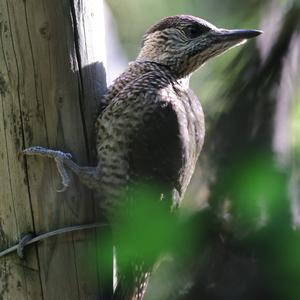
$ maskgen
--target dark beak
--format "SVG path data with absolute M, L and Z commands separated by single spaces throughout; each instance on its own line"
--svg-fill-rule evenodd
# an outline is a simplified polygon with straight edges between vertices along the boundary
M 253 38 L 258 36 L 263 33 L 263 31 L 257 30 L 249 30 L 237 29 L 233 30 L 221 29 L 220 30 L 216 36 L 221 39 L 224 40 L 232 41 L 239 40 L 243 40 Z

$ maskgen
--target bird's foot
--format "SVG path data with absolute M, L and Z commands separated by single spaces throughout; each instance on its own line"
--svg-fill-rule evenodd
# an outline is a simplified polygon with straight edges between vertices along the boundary
M 66 169 L 64 164 L 66 161 L 70 161 L 72 159 L 72 155 L 69 153 L 65 153 L 61 151 L 44 148 L 39 146 L 38 146 L 27 148 L 22 151 L 23 156 L 24 155 L 31 156 L 37 156 L 48 157 L 54 159 L 55 162 L 62 181 L 62 188 L 56 191 L 59 192 L 64 192 L 70 185 L 71 180 L 69 175 Z

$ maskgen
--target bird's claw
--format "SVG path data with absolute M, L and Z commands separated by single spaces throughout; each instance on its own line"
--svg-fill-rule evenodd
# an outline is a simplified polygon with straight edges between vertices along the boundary
M 57 190 L 57 192 L 63 192 L 67 190 L 67 189 L 70 185 L 71 180 L 68 173 L 67 172 L 64 166 L 64 159 L 66 158 L 56 157 L 55 158 L 56 165 L 62 181 L 62 188 Z M 69 157 L 68 159 L 70 159 Z
M 45 157 L 53 158 L 55 162 L 62 181 L 62 188 L 57 190 L 57 192 L 63 192 L 67 190 L 67 189 L 70 185 L 71 180 L 69 175 L 64 165 L 65 160 L 70 160 L 73 156 L 69 153 L 65 153 L 61 151 L 44 148 L 39 146 L 34 146 L 36 147 L 31 147 L 27 148 L 22 151 L 22 154 L 30 156 L 37 155 Z
M 55 158 L 68 159 L 72 159 L 72 155 L 69 153 L 65 153 L 61 151 L 57 150 L 48 149 L 43 147 L 37 146 L 33 147 L 30 147 L 23 150 L 22 153 L 25 155 L 33 156 L 34 155 L 46 156 L 52 158 L 57 159 Z

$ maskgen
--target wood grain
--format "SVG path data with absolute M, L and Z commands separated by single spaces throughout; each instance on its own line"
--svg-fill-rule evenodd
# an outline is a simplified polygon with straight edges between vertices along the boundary
M 93 125 L 97 103 L 105 88 L 104 53 L 92 53 L 94 25 L 101 26 L 103 19 L 99 20 L 103 14 L 99 1 L 35 0 L 0 0 L 0 250 L 15 243 L 22 234 L 28 232 L 42 232 L 66 226 L 97 221 L 94 196 L 75 179 L 69 190 L 63 193 L 55 192 L 61 183 L 53 162 L 46 159 L 36 158 L 23 158 L 18 156 L 19 152 L 26 147 L 37 145 L 54 148 L 72 153 L 76 161 L 83 166 L 95 162 L 93 146 Z M 22 261 L 14 254 L 0 260 L 0 299 L 99 299 L 99 275 L 96 266 L 96 232 L 87 231 L 52 238 L 35 246 L 26 247 L 26 260 Z M 98 10 L 95 14 L 89 7 L 94 2 L 98 3 Z M 105 38 L 100 35 L 99 40 Z

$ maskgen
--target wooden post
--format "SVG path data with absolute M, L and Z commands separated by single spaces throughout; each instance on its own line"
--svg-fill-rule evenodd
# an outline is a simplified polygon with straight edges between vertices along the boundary
M 0 0 L 0 251 L 16 243 L 22 234 L 29 232 L 43 232 L 71 225 L 90 223 L 98 221 L 96 207 L 92 194 L 75 179 L 70 189 L 63 193 L 55 192 L 60 186 L 60 180 L 54 163 L 48 159 L 18 157 L 19 152 L 26 147 L 37 145 L 69 151 L 80 165 L 91 165 L 95 163 L 93 148 L 93 127 L 97 103 L 106 86 L 104 67 L 105 62 L 103 8 L 100 0 Z M 0 259 L 0 299 L 100 299 L 101 273 L 96 266 L 97 256 L 95 231 L 83 231 L 51 238 L 36 245 L 27 247 L 25 251 L 26 259 L 21 261 L 15 253 Z

